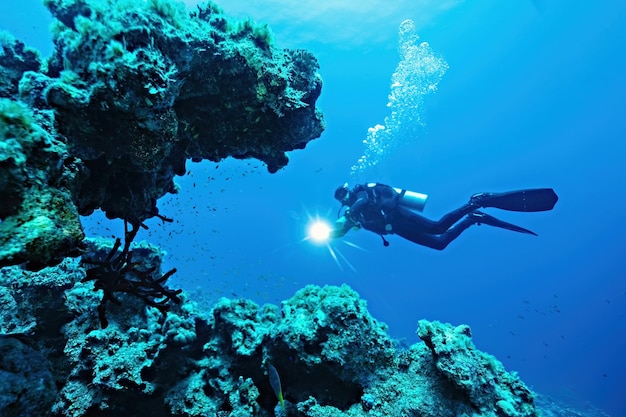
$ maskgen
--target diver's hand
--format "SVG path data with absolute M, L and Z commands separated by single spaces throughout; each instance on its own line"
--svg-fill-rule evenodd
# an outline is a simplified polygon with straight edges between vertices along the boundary
M 337 220 L 336 221 L 334 227 L 331 229 L 329 234 L 329 238 L 334 239 L 342 237 L 346 233 L 345 228 L 345 227 L 347 220 L 344 215 L 342 217 Z
M 361 226 L 357 223 L 356 223 L 344 214 L 344 215 L 339 218 L 335 222 L 334 228 L 329 232 L 329 238 L 333 239 L 342 237 L 349 231 L 354 228 L 358 229 Z

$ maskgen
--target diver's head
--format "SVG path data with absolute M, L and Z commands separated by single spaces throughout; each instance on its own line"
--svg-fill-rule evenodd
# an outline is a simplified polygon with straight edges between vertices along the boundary
M 336 189 L 335 194 L 335 199 L 342 203 L 342 205 L 347 205 L 350 196 L 350 192 L 348 187 L 348 183 L 344 183 L 344 184 Z

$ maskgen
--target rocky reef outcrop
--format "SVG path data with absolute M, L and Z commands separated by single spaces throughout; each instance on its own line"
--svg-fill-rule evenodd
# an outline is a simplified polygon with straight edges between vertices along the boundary
M 323 116 L 315 104 L 323 87 L 316 58 L 305 50 L 278 49 L 267 26 L 227 18 L 217 6 L 209 2 L 188 13 L 183 4 L 168 0 L 134 1 L 92 0 L 45 0 L 46 5 L 56 20 L 53 29 L 54 53 L 44 60 L 37 52 L 5 33 L 0 38 L 0 190 L 7 199 L 0 204 L 0 266 L 27 263 L 31 269 L 53 264 L 81 250 L 82 230 L 77 217 L 101 208 L 109 218 L 121 218 L 135 225 L 159 214 L 156 201 L 167 193 L 176 193 L 173 177 L 186 173 L 186 161 L 256 158 L 266 163 L 270 173 L 288 164 L 285 152 L 304 148 L 309 141 L 320 136 L 324 128 Z
M 111 302 L 107 309 L 108 327 L 103 329 L 96 312 L 102 296 L 91 281 L 85 281 L 87 266 L 69 258 L 57 266 L 30 273 L 14 266 L 0 269 L 0 375 L 0 414 L 9 417 L 45 416 L 62 417 L 144 415 L 148 409 L 151 416 L 355 416 L 450 416 L 529 417 L 537 415 L 533 394 L 514 373 L 507 372 L 497 359 L 474 348 L 469 327 L 420 320 L 418 335 L 423 341 L 401 350 L 389 336 L 385 325 L 370 315 L 365 302 L 349 286 L 306 286 L 280 305 L 258 305 L 248 299 L 222 299 L 211 308 L 201 309 L 183 293 L 167 312 L 142 303 L 131 295 L 118 295 L 119 305 Z M 132 248 L 138 270 L 160 266 L 160 250 L 141 242 Z M 271 363 L 280 375 L 285 404 L 280 406 L 266 370 Z M 88 241 L 91 259 L 110 251 L 114 242 L 100 239 Z

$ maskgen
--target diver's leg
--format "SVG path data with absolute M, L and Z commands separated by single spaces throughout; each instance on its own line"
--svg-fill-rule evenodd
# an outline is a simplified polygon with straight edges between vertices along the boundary
M 474 211 L 479 207 L 470 203 L 467 203 L 459 208 L 450 212 L 442 217 L 437 223 L 436 221 L 436 227 L 432 233 L 439 234 L 443 234 L 462 218 L 468 214 Z
M 434 222 L 424 218 L 412 212 L 414 214 L 404 216 L 398 213 L 394 216 L 392 223 L 392 232 L 402 237 L 415 243 L 435 249 L 440 250 L 445 248 L 465 230 L 474 224 L 486 224 L 522 233 L 536 235 L 535 233 L 527 229 L 497 219 L 484 213 L 477 211 L 471 205 L 471 211 L 466 217 L 442 233 L 434 234 L 431 231 L 442 222 Z
M 467 217 L 441 234 L 431 234 L 420 229 L 402 219 L 402 221 L 394 222 L 393 229 L 394 233 L 412 242 L 438 250 L 443 250 L 456 238 L 465 230 L 472 225 L 476 223 L 476 219 L 471 217 Z
M 466 215 L 477 209 L 478 207 L 470 203 L 468 203 L 455 210 L 450 212 L 437 221 L 433 221 L 425 218 L 408 209 L 401 207 L 397 208 L 396 212 L 402 216 L 409 219 L 417 224 L 420 230 L 424 233 L 438 235 L 446 232 L 453 225 Z

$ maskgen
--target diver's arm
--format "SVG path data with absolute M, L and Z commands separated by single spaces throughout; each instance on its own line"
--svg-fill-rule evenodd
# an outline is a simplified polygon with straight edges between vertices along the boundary
M 356 200 L 335 223 L 334 227 L 330 233 L 330 238 L 338 238 L 343 236 L 354 227 L 360 228 L 360 225 L 356 219 L 360 218 L 361 211 L 367 206 L 369 199 L 367 192 L 361 190 L 356 192 Z
M 363 209 L 369 202 L 369 197 L 367 191 L 358 191 L 356 194 L 356 201 L 350 205 L 349 212 L 353 218 L 359 218 L 360 214 Z
M 354 227 L 358 227 L 358 224 L 351 220 L 345 214 L 336 220 L 334 228 L 330 232 L 329 237 L 332 239 L 343 237 L 350 229 Z

